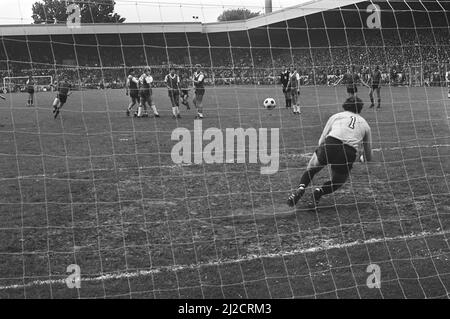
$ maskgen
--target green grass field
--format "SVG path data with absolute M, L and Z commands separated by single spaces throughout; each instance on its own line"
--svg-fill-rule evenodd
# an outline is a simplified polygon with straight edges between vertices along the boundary
M 135 119 L 125 117 L 125 105 L 129 102 L 123 91 L 96 91 L 74 92 L 59 119 L 53 120 L 51 112 L 52 93 L 42 93 L 37 96 L 37 108 L 26 108 L 26 95 L 9 95 L 7 101 L 0 101 L 0 274 L 0 298 L 298 298 L 448 298 L 450 294 L 450 130 L 449 126 L 450 106 L 446 90 L 439 88 L 383 88 L 383 108 L 379 111 L 368 110 L 367 89 L 360 89 L 367 106 L 363 113 L 373 129 L 375 163 L 355 165 L 350 182 L 333 196 L 324 198 L 318 210 L 309 208 L 309 194 L 296 210 L 289 209 L 285 202 L 288 194 L 298 183 L 328 117 L 339 111 L 345 96 L 345 88 L 307 87 L 302 90 L 302 117 L 294 116 L 281 105 L 273 111 L 264 110 L 261 105 L 264 98 L 271 96 L 282 102 L 281 89 L 270 87 L 222 87 L 208 90 L 205 98 L 206 112 L 203 128 L 280 128 L 280 170 L 276 175 L 262 176 L 258 165 L 231 164 L 178 166 L 173 164 L 170 154 L 172 147 L 171 132 L 179 126 L 193 129 L 194 113 L 183 110 L 183 119 L 178 122 L 172 120 L 166 90 L 156 90 L 155 95 L 162 119 Z M 66 269 L 71 263 L 81 266 L 81 289 L 68 289 L 65 283 Z M 381 289 L 369 289 L 366 285 L 368 264 L 378 264 L 381 270 Z M 315 182 L 320 185 L 328 176 L 325 170 Z

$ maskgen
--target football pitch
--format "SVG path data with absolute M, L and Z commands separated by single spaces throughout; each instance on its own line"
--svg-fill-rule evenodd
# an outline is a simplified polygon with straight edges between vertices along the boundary
M 309 192 L 295 210 L 285 205 L 288 194 L 298 183 L 329 116 L 339 111 L 346 96 L 344 88 L 302 87 L 302 116 L 295 116 L 285 109 L 281 88 L 238 86 L 207 88 L 203 128 L 280 128 L 280 170 L 275 175 L 261 175 L 258 164 L 175 165 L 171 158 L 173 130 L 181 126 L 193 131 L 195 113 L 182 107 L 182 120 L 173 121 L 166 90 L 155 89 L 155 100 L 162 118 L 136 119 L 124 116 L 128 99 L 122 90 L 87 91 L 73 93 L 57 121 L 53 119 L 51 109 L 54 93 L 39 93 L 36 108 L 27 108 L 25 94 L 10 95 L 0 105 L 0 298 L 354 298 L 448 298 L 450 291 L 450 101 L 445 88 L 382 88 L 382 110 L 369 110 L 368 91 L 362 88 L 360 94 L 365 103 L 363 114 L 372 128 L 376 161 L 368 164 L 355 164 L 350 182 L 332 196 L 324 197 L 318 209 L 311 208 Z M 69 289 L 66 284 L 68 265 L 79 265 L 81 272 L 81 289 Z M 381 288 L 369 289 L 367 267 L 373 264 L 380 266 Z M 262 100 L 273 96 L 279 104 L 272 112 L 262 108 Z M 325 169 L 314 182 L 319 186 L 329 175 Z

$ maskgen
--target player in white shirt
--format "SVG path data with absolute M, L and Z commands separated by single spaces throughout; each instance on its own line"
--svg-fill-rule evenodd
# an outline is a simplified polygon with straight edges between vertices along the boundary
M 160 117 L 152 98 L 153 94 L 152 89 L 153 77 L 149 74 L 151 74 L 151 70 L 148 66 L 144 71 L 143 75 L 139 79 L 139 86 L 140 104 L 137 117 L 148 117 L 147 108 L 147 104 L 151 106 L 155 117 Z
M 205 75 L 202 71 L 201 65 L 197 64 L 199 65 L 196 65 L 196 69 L 197 69 L 193 76 L 193 81 L 195 92 L 195 97 L 193 101 L 194 104 L 197 110 L 197 114 L 196 118 L 198 119 L 202 119 L 204 118 L 203 109 L 203 100 L 205 93 Z
M 325 127 L 319 142 L 319 146 L 312 158 L 309 164 L 306 172 L 302 176 L 299 187 L 288 197 L 288 205 L 294 207 L 305 193 L 305 189 L 309 186 L 315 175 L 328 165 L 331 165 L 332 177 L 331 181 L 326 182 L 323 186 L 314 190 L 313 195 L 315 203 L 317 206 L 322 196 L 330 194 L 334 192 L 344 185 L 348 178 L 353 165 L 357 158 L 358 150 L 362 147 L 365 153 L 359 158 L 363 162 L 372 160 L 371 137 L 371 131 L 370 127 L 365 119 L 359 115 L 363 107 L 363 102 L 358 97 L 349 97 L 343 105 L 345 111 L 333 115 L 328 121 Z
M 450 70 L 446 72 L 446 82 L 448 89 L 448 97 L 450 100 Z
M 291 65 L 290 70 L 289 77 L 289 81 L 287 86 L 289 91 L 291 95 L 291 102 L 294 114 L 301 114 L 300 107 L 299 97 L 300 95 L 300 76 L 295 67 Z

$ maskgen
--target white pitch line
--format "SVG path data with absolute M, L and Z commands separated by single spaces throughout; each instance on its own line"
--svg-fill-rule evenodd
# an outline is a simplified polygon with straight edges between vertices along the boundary
M 125 272 L 114 274 L 107 274 L 96 277 L 89 277 L 81 278 L 81 283 L 86 282 L 101 282 L 111 280 L 129 279 L 149 276 L 163 272 L 173 272 L 190 269 L 198 269 L 202 267 L 218 266 L 226 264 L 232 264 L 255 260 L 263 258 L 277 258 L 301 254 L 314 253 L 334 249 L 341 249 L 379 243 L 395 241 L 412 240 L 429 237 L 450 235 L 450 230 L 437 232 L 423 232 L 415 234 L 406 235 L 393 237 L 377 238 L 355 241 L 347 243 L 336 243 L 331 240 L 324 240 L 321 245 L 307 248 L 299 248 L 278 253 L 259 254 L 250 254 L 238 259 L 231 259 L 205 262 L 196 264 L 167 266 L 155 268 L 151 270 L 131 272 Z M 34 281 L 29 283 L 5 286 L 0 286 L 0 291 L 5 290 L 19 289 L 28 288 L 36 286 L 57 285 L 62 285 L 66 284 L 65 279 L 54 280 Z
M 46 178 L 55 178 L 63 174 L 81 174 L 93 172 L 110 172 L 114 168 L 97 168 L 99 169 L 87 170 L 79 170 L 67 172 L 55 173 L 47 175 L 40 174 L 36 175 L 20 176 L 16 178 L 21 179 Z M 144 166 L 136 168 L 131 167 L 129 168 L 118 168 L 117 171 L 122 172 L 127 171 L 131 169 L 146 170 L 144 169 L 176 169 L 178 168 L 196 166 L 193 164 L 183 164 L 179 165 L 175 165 L 153 166 Z M 412 146 L 399 147 L 387 148 L 381 148 L 373 149 L 374 152 L 389 151 L 408 149 L 425 148 L 450 147 L 450 144 L 442 144 L 438 145 Z M 307 159 L 312 157 L 314 153 L 306 153 L 297 155 Z M 0 180 L 6 180 L 16 179 L 14 176 L 14 178 L 0 178 Z M 233 162 L 227 163 L 228 164 L 234 164 L 234 160 Z

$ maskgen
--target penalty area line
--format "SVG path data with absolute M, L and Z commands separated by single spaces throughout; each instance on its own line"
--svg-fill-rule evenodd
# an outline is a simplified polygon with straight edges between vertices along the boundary
M 421 239 L 429 237 L 444 236 L 450 234 L 450 230 L 436 232 L 424 232 L 393 237 L 378 238 L 374 238 L 366 240 L 361 240 L 345 243 L 337 243 L 330 239 L 324 240 L 320 245 L 309 247 L 305 247 L 284 251 L 278 253 L 256 254 L 249 254 L 240 258 L 236 259 L 215 260 L 196 264 L 167 266 L 160 267 L 150 270 L 146 270 L 131 272 L 123 272 L 112 274 L 106 274 L 95 277 L 83 277 L 81 272 L 81 283 L 103 282 L 113 280 L 132 279 L 134 278 L 145 277 L 164 272 L 175 272 L 185 270 L 192 270 L 199 269 L 203 267 L 217 266 L 227 264 L 231 264 L 251 261 L 264 258 L 279 258 L 302 254 L 314 253 L 334 249 L 342 249 L 386 242 Z M 62 285 L 66 284 L 66 279 L 56 279 L 54 280 L 38 280 L 23 284 L 0 286 L 0 291 L 29 288 L 40 286 L 53 285 Z

